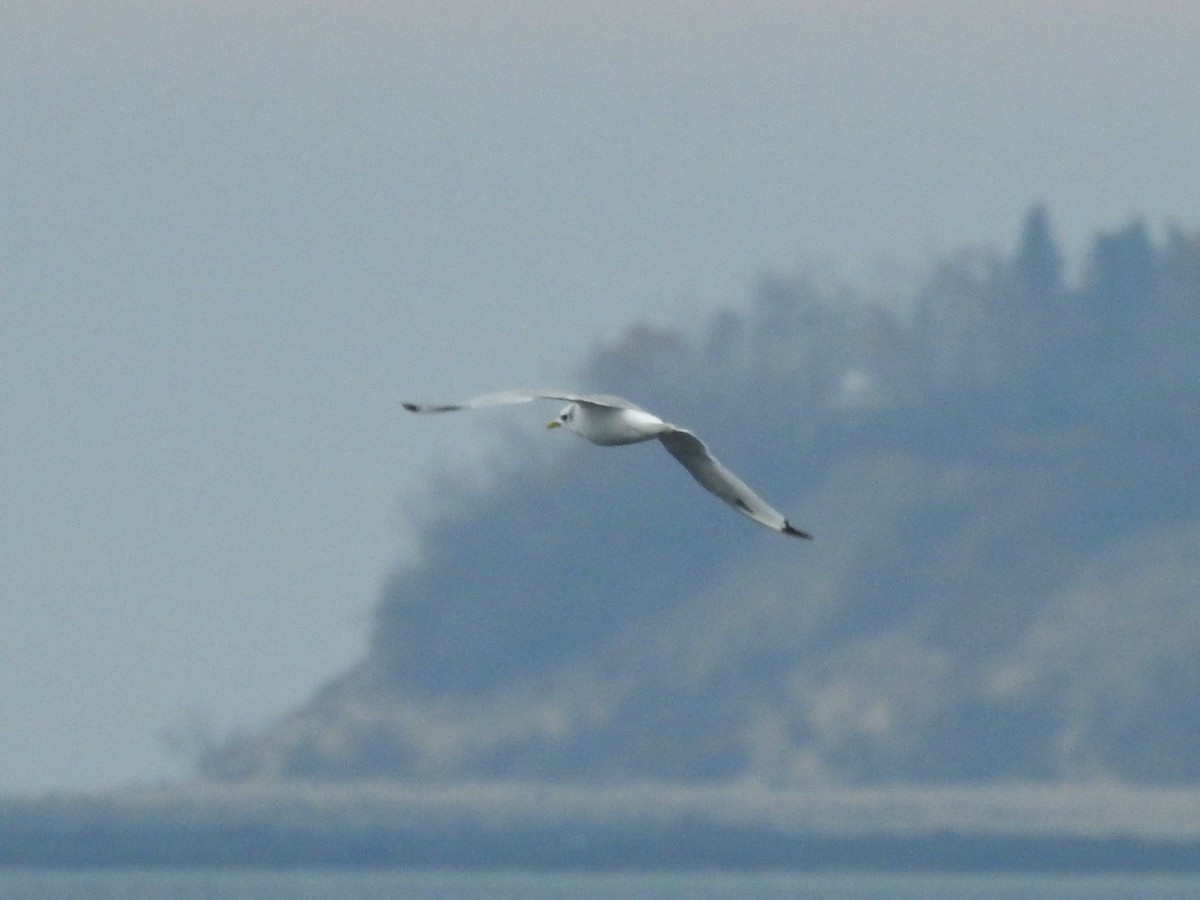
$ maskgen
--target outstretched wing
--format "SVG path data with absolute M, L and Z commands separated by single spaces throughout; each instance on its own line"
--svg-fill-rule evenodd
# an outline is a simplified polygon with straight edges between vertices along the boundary
M 538 391 L 520 391 L 514 390 L 482 395 L 459 403 L 449 404 L 432 404 L 403 402 L 404 408 L 412 412 L 421 413 L 438 413 L 500 405 L 517 404 L 545 399 L 581 403 L 616 408 L 642 409 L 639 406 L 616 396 L 599 394 L 573 394 L 556 390 Z
M 741 480 L 718 461 L 704 442 L 691 432 L 684 429 L 675 428 L 658 435 L 659 440 L 665 447 L 703 487 L 748 517 L 779 532 L 801 538 L 811 539 L 811 535 L 793 527 L 783 515 L 768 504 Z

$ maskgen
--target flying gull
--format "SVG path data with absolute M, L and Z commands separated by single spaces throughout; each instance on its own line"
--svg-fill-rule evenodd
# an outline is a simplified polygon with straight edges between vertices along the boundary
M 713 456 L 706 444 L 692 432 L 669 423 L 639 406 L 619 397 L 601 394 L 572 394 L 555 391 L 509 391 L 484 395 L 456 404 L 433 404 L 403 403 L 404 408 L 415 413 L 439 413 L 490 406 L 523 403 L 545 399 L 561 400 L 570 403 L 546 426 L 550 428 L 564 427 L 594 444 L 608 446 L 628 444 L 657 439 L 703 487 L 751 519 L 783 534 L 808 539 L 811 535 L 792 526 L 784 516 L 768 504 Z

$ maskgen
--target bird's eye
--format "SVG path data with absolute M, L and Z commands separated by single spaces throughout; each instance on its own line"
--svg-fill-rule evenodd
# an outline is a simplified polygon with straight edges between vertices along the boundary
M 561 415 L 560 413 L 560 420 L 564 422 L 568 421 L 569 417 L 570 416 L 566 413 L 562 413 Z

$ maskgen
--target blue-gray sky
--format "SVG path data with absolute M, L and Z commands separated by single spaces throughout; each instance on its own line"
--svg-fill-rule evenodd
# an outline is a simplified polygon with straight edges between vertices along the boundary
M 113 786 L 175 773 L 161 733 L 197 713 L 222 731 L 277 716 L 360 655 L 378 588 L 391 567 L 417 553 L 403 498 L 439 465 L 473 467 L 487 445 L 487 422 L 433 430 L 400 414 L 401 398 L 441 399 L 499 387 L 566 384 L 588 349 L 638 318 L 687 327 L 700 314 L 744 300 L 758 274 L 814 269 L 876 286 L 962 244 L 1010 245 L 1027 206 L 1047 202 L 1066 251 L 1076 258 L 1091 232 L 1142 214 L 1152 225 L 1200 220 L 1194 129 L 1200 113 L 1200 7 L 1188 0 L 1021 2 L 709 2 L 194 3 L 0 2 L 0 96 L 4 110 L 0 230 L 0 466 L 0 792 Z

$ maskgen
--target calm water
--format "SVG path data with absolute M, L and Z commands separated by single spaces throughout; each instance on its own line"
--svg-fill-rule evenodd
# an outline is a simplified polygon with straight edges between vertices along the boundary
M 754 898 L 813 898 L 819 900 L 939 900 L 945 898 L 1043 900 L 1125 900 L 1195 900 L 1200 897 L 1200 878 L 1142 877 L 929 876 L 660 873 L 650 874 L 573 874 L 368 872 L 82 871 L 63 872 L 0 870 L 0 900 L 229 900 L 378 900 L 400 898 L 433 898 L 437 900 L 634 900 L 750 900 Z

